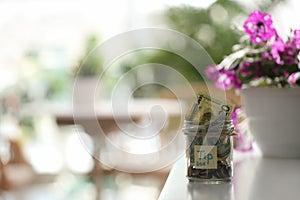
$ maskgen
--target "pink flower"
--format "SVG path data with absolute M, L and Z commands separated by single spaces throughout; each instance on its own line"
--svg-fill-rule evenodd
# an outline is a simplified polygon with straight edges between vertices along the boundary
M 208 78 L 212 80 L 212 81 L 216 81 L 217 80 L 219 76 L 219 72 L 216 66 L 217 65 L 212 65 L 207 67 L 206 67 L 204 71 L 204 72 Z
M 288 78 L 288 82 L 291 84 L 297 84 L 298 81 L 300 81 L 300 72 L 294 72 L 296 73 L 292 73 Z
M 285 50 L 282 52 L 282 56 L 284 64 L 291 65 L 296 63 L 296 60 L 298 52 L 296 50 L 294 46 L 290 43 L 289 43 L 285 45 Z
M 232 88 L 234 84 L 234 76 L 230 75 L 232 74 L 222 73 L 224 74 L 221 74 L 217 81 L 216 80 L 215 85 L 219 88 L 224 90 Z
M 291 37 L 291 41 L 293 44 L 295 48 L 295 49 L 300 50 L 300 30 L 294 30 L 293 32 L 293 36 Z
M 238 136 L 234 137 L 234 139 L 236 142 L 236 144 L 235 149 L 241 151 L 248 151 L 252 150 L 252 140 L 247 137 L 247 131 L 244 126 L 243 128 L 241 125 L 241 122 L 238 122 L 244 117 L 241 113 L 243 109 L 241 106 L 238 106 L 234 108 L 234 109 L 231 116 L 231 121 L 232 119 L 235 129 L 235 130 L 238 134 Z
M 217 87 L 224 90 L 232 88 L 234 85 L 237 89 L 241 88 L 242 84 L 240 80 L 238 78 L 235 71 L 233 70 L 226 70 L 224 69 L 218 70 L 216 65 L 213 65 L 206 67 L 204 71 L 207 77 L 213 81 L 215 82 L 216 87 Z
M 219 75 L 218 79 L 215 82 L 216 87 L 220 88 L 221 89 L 226 90 L 232 88 L 234 85 L 236 89 L 237 89 L 241 88 L 242 84 L 241 82 L 236 75 L 236 72 L 234 71 L 228 71 L 223 69 L 219 71 Z
M 282 39 L 278 36 L 277 36 L 276 40 L 272 43 L 271 48 L 271 54 L 276 63 L 280 65 L 284 65 L 285 64 L 290 65 L 295 64 L 295 59 L 298 52 L 294 45 L 297 41 L 296 37 L 291 38 L 291 40 L 284 43 Z M 299 41 L 298 40 L 300 46 L 300 39 Z
M 285 63 L 283 61 L 281 58 L 280 52 L 281 53 L 285 51 L 285 44 L 281 38 L 280 37 L 276 37 L 278 38 L 272 43 L 271 50 L 271 54 L 274 59 L 276 63 L 281 65 Z
M 263 13 L 258 10 L 254 10 L 248 17 L 244 24 L 244 30 L 245 34 L 250 36 L 250 41 L 241 40 L 241 45 L 237 45 L 234 52 L 225 58 L 218 67 L 215 65 L 207 67 L 205 70 L 206 75 L 215 82 L 216 87 L 226 90 L 229 89 L 234 88 L 238 90 L 245 86 L 276 85 L 280 87 L 296 84 L 300 86 L 300 29 L 294 30 L 291 34 L 288 40 L 284 41 L 277 33 L 273 25 L 272 17 L 267 13 Z M 256 82 L 252 82 L 255 80 L 259 80 Z
M 252 43 L 258 44 L 263 43 L 261 42 L 266 41 L 273 37 L 276 33 L 276 31 L 273 26 L 273 22 L 271 17 L 270 15 L 266 13 L 262 13 L 258 10 L 255 10 L 250 14 L 248 18 L 245 22 L 244 25 L 244 29 L 245 33 L 250 35 L 250 39 Z
M 252 64 L 251 62 L 245 62 L 243 63 L 242 63 L 239 73 L 244 76 L 250 76 L 254 73 L 253 72 L 252 70 L 251 72 Z
M 233 111 L 231 115 L 231 119 L 233 123 L 234 126 L 237 127 L 238 121 L 238 112 L 241 108 L 241 106 L 236 106 Z
M 265 59 L 270 59 L 271 55 L 270 56 L 269 52 L 263 52 L 262 54 L 262 58 Z
M 260 78 L 264 75 L 263 72 L 263 68 L 262 63 L 261 61 L 257 61 L 255 62 L 243 62 L 240 67 L 239 72 L 241 76 L 246 77 L 251 77 L 252 79 L 256 79 Z

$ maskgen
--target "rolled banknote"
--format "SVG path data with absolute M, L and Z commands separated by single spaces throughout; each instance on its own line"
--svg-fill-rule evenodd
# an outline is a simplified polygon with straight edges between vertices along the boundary
M 208 95 L 201 93 L 197 96 L 197 101 L 193 103 L 190 109 L 187 113 L 185 118 L 187 122 L 188 121 L 200 124 L 207 124 L 216 120 L 218 120 L 214 123 L 217 124 L 219 120 L 220 121 L 224 122 L 224 120 L 229 120 L 232 112 L 233 110 L 233 106 L 229 104 L 226 104 L 214 98 L 212 98 Z

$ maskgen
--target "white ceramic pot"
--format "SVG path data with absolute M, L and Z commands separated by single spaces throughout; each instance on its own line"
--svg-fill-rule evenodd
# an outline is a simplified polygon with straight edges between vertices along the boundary
M 248 121 L 250 131 L 253 135 L 255 140 L 262 151 L 263 156 L 268 157 L 300 158 L 300 88 L 271 88 L 263 87 L 261 88 L 249 88 L 241 91 L 241 95 Z

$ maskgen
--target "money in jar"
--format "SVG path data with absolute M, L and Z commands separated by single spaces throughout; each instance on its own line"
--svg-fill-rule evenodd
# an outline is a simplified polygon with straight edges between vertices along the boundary
M 204 94 L 200 94 L 196 102 L 192 106 L 190 110 L 186 115 L 183 128 L 183 132 L 186 138 L 186 147 L 187 169 L 187 179 L 192 180 L 214 182 L 227 181 L 231 180 L 233 173 L 233 165 L 232 161 L 233 147 L 233 141 L 232 136 L 235 135 L 233 123 L 230 119 L 230 116 L 233 108 L 230 104 L 225 104 Z

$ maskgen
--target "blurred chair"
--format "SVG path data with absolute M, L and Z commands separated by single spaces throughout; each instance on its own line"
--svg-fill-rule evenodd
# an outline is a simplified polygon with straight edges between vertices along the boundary
M 12 190 L 26 185 L 33 182 L 35 175 L 34 171 L 30 165 L 25 159 L 20 145 L 17 141 L 2 137 L 1 137 L 0 163 L 0 190 Z

